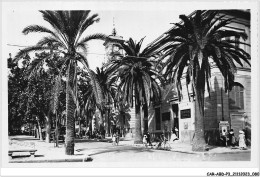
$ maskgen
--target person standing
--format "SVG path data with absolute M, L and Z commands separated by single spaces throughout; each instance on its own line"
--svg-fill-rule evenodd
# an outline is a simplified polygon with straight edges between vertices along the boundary
M 172 132 L 171 141 L 179 140 L 178 139 L 178 138 L 177 134 L 176 129 L 173 129 Z
M 239 149 L 242 150 L 246 149 L 245 137 L 244 132 L 245 131 L 240 130 L 239 133 Z
M 236 142 L 233 130 L 232 128 L 229 133 L 229 145 L 233 147 L 235 146 L 235 142 Z
M 116 143 L 117 147 L 119 143 L 119 135 L 120 135 L 118 131 L 116 133 Z
M 225 147 L 226 145 L 227 147 L 227 139 L 228 141 L 226 129 L 223 129 L 222 132 L 221 137 Z
M 151 133 L 147 132 L 147 138 L 146 138 L 148 146 L 152 146 L 151 139 L 150 138 L 150 134 Z
M 143 138 L 143 144 L 147 149 L 147 135 L 145 134 Z
M 117 134 L 113 133 L 112 140 L 112 145 L 115 145 L 116 143 L 116 135 Z
M 178 140 L 179 135 L 179 131 L 177 127 L 174 128 L 174 130 L 177 138 Z

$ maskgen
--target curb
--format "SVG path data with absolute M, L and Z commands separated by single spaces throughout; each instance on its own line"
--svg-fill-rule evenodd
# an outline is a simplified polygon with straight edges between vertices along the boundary
M 244 153 L 248 153 L 252 152 L 249 150 L 239 151 L 235 151 L 231 152 L 233 151 L 229 152 L 212 152 L 208 151 L 202 152 L 195 152 L 185 151 L 175 150 L 171 150 L 169 151 L 176 152 L 190 154 L 205 154 L 203 155 L 212 154 L 235 154 Z
M 64 162 L 89 162 L 93 161 L 93 157 L 92 159 L 89 155 L 88 157 L 84 158 L 86 157 L 80 158 L 76 158 L 72 159 L 74 158 L 64 159 L 45 159 L 31 160 L 33 159 L 29 160 L 13 160 L 8 162 L 11 163 L 49 163 Z
M 192 154 L 205 154 L 203 155 L 208 154 L 234 154 L 245 153 L 249 153 L 252 151 L 250 150 L 234 151 L 222 152 L 211 152 L 211 150 L 203 152 L 199 152 L 187 151 L 179 150 L 172 148 L 171 150 L 167 150 L 157 149 L 152 148 L 153 150 L 157 150 L 168 151 L 181 153 Z M 143 147 L 142 145 L 138 144 L 131 144 L 133 145 L 127 144 L 120 144 L 125 146 L 129 146 L 128 145 L 135 147 Z

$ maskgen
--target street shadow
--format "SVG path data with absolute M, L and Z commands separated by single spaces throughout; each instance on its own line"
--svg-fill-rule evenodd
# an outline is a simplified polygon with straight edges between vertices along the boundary
M 11 137 L 11 140 L 24 141 L 29 141 L 36 140 L 36 141 L 40 139 L 34 138 L 28 138 L 30 137 L 26 138 L 13 137 L 12 139 Z
M 13 158 L 11 159 L 25 158 L 31 158 L 31 156 L 29 155 L 16 155 L 11 157 Z M 35 159 L 37 157 L 44 157 L 44 155 L 35 155 Z
M 90 155 L 88 156 L 101 154 L 113 152 L 115 153 L 130 152 L 138 153 L 145 152 L 155 152 L 152 150 L 147 148 L 141 147 L 132 147 L 120 146 L 120 145 L 118 146 L 106 147 L 106 149 L 94 148 L 88 148 L 78 149 L 75 151 L 80 152 L 90 150 L 98 150 L 98 152 L 96 152 L 89 154 Z
M 113 142 L 109 139 L 75 139 L 75 143 L 84 143 L 88 142 L 89 143 L 104 142 L 109 142 L 107 143 Z
M 147 152 L 151 152 L 151 153 L 155 152 L 149 149 L 141 148 L 137 148 L 131 147 L 133 148 L 116 149 L 109 149 L 100 151 L 95 153 L 89 154 L 89 156 L 102 154 L 112 152 L 117 153 L 128 152 L 138 153 Z

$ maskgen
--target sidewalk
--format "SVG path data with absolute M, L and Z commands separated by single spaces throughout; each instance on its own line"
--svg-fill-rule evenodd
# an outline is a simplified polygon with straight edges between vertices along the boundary
M 73 156 L 69 155 L 65 155 L 65 152 L 64 143 L 59 143 L 59 147 L 55 147 L 54 143 L 47 143 L 43 141 L 41 141 L 37 139 L 31 138 L 31 140 L 26 140 L 26 142 L 35 144 L 35 149 L 37 150 L 35 154 L 35 157 L 29 157 L 29 153 L 24 152 L 18 153 L 18 152 L 14 154 L 14 157 L 8 162 L 13 163 L 19 163 L 46 162 L 78 162 L 89 161 L 93 160 L 87 155 L 76 151 L 75 152 Z M 11 148 L 9 146 L 9 149 L 28 149 L 27 147 L 23 147 L 15 145 Z
M 192 151 L 192 145 L 187 143 L 183 143 L 179 141 L 174 141 L 176 142 L 170 142 L 171 149 L 170 150 L 170 151 L 183 153 L 196 154 L 210 154 L 208 153 L 217 154 L 227 154 L 238 153 L 251 152 L 251 151 L 250 147 L 245 150 L 241 150 L 237 147 L 228 147 L 212 146 L 208 146 L 209 148 L 209 150 L 204 152 L 196 152 Z M 145 146 L 141 144 L 135 145 L 134 142 L 135 141 L 121 141 L 120 144 L 137 146 L 139 147 L 143 147 Z M 147 148 L 151 148 L 150 146 Z
M 35 153 L 35 157 L 29 157 L 29 153 L 15 153 L 13 158 L 8 162 L 13 163 L 31 163 L 36 162 L 40 163 L 45 162 L 92 162 L 91 154 L 99 153 L 99 152 L 108 150 L 115 150 L 120 147 L 124 146 L 127 147 L 140 148 L 144 149 L 144 145 L 140 144 L 134 144 L 134 140 L 125 140 L 121 139 L 119 143 L 119 147 L 110 145 L 111 139 L 99 140 L 95 140 L 77 139 L 75 145 L 75 151 L 74 155 L 70 156 L 71 155 L 65 155 L 64 143 L 60 143 L 59 147 L 54 147 L 54 143 L 46 143 L 32 137 L 26 137 L 19 136 L 21 137 L 16 137 L 11 141 L 18 143 L 14 143 L 8 147 L 11 149 L 24 149 L 19 143 L 20 142 L 32 144 L 33 142 L 35 145 L 35 149 L 38 151 Z M 221 153 L 226 154 L 247 152 L 251 152 L 250 148 L 246 150 L 232 149 L 229 147 L 216 147 L 210 146 L 209 151 L 203 152 L 196 152 L 192 151 L 192 145 L 179 142 L 171 142 L 170 144 L 172 153 L 173 152 L 185 153 L 192 154 L 210 154 Z M 161 151 L 154 148 L 147 147 L 154 151 Z

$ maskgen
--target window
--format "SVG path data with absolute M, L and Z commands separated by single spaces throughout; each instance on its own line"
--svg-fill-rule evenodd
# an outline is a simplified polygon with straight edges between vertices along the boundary
M 156 126 L 156 130 L 160 130 L 161 128 L 161 120 L 160 116 L 161 112 L 160 114 L 160 108 L 155 108 L 155 112 Z
M 244 109 L 244 88 L 240 86 L 235 86 L 231 89 L 233 90 L 229 93 L 229 101 L 230 109 Z

